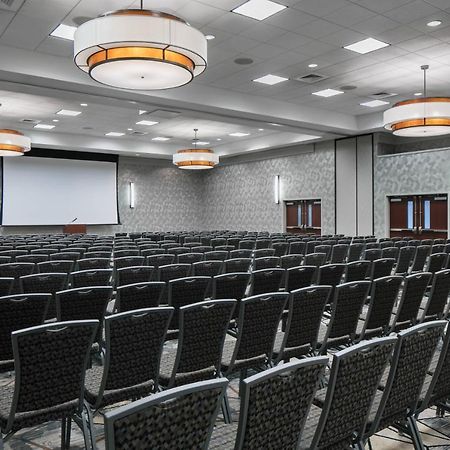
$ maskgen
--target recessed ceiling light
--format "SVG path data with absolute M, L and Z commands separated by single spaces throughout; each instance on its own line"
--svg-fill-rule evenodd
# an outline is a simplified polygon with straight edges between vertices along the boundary
M 263 128 L 259 128 L 258 131 L 264 131 L 264 129 Z
M 419 96 L 423 95 L 422 92 L 418 92 L 414 93 L 414 96 Z
M 51 121 L 55 122 L 59 122 L 59 120 L 58 119 L 54 119 Z
M 171 139 L 167 137 L 163 137 L 160 136 L 152 138 L 152 141 L 167 141 Z
M 356 52 L 360 54 L 364 54 L 386 47 L 391 44 L 372 38 L 368 38 L 344 47 L 346 49 Z
M 203 141 L 194 141 L 193 140 L 192 145 L 209 145 L 210 143 L 211 142 Z
M 80 106 L 85 107 L 89 106 L 88 105 L 87 103 L 80 103 Z
M 274 123 L 270 123 L 268 124 L 274 126 L 278 127 L 282 127 L 283 125 L 282 124 Z
M 109 132 L 104 134 L 106 135 L 104 136 L 117 137 L 124 136 L 125 133 L 119 132 Z
M 427 23 L 428 28 L 429 27 L 436 27 L 442 24 L 442 21 L 438 20 L 434 20 Z
M 250 135 L 250 133 L 238 132 L 233 132 L 235 133 L 230 133 L 229 136 L 236 137 L 242 137 Z
M 307 66 L 310 68 L 317 68 L 318 66 L 318 64 L 314 63 L 312 63 Z
M 232 10 L 232 12 L 252 18 L 260 21 L 265 19 L 287 8 L 287 6 L 268 0 L 250 0 L 238 7 Z
M 41 124 L 36 124 L 34 127 L 34 128 L 39 129 L 44 129 L 49 130 L 55 128 L 55 125 Z
M 274 85 L 288 80 L 288 78 L 270 74 L 269 74 L 253 80 L 255 82 L 261 83 L 269 85 Z
M 380 100 L 375 100 L 371 101 L 360 103 L 361 106 L 371 107 L 371 108 L 380 106 L 389 104 L 389 102 Z
M 211 34 L 207 34 L 209 35 L 205 35 L 206 40 L 211 40 L 215 39 L 215 36 Z
M 326 89 L 321 91 L 313 92 L 312 95 L 314 95 L 324 97 L 329 97 L 345 93 L 342 91 L 337 90 L 333 89 Z
M 149 111 L 143 110 L 139 110 L 139 115 L 142 115 L 148 112 Z
M 127 131 L 133 131 L 133 129 L 131 128 L 127 128 Z
M 135 123 L 138 125 L 152 126 L 154 125 L 160 123 L 156 121 L 144 120 L 142 120 Z
M 56 37 L 68 40 L 74 40 L 74 34 L 77 28 L 77 27 L 67 25 L 63 24 L 59 24 L 50 34 L 50 36 L 55 37 Z
M 62 109 L 56 113 L 57 115 L 72 116 L 72 117 L 77 116 L 81 114 L 81 111 L 68 110 Z
M 223 140 L 220 138 L 215 139 L 218 141 L 219 141 Z

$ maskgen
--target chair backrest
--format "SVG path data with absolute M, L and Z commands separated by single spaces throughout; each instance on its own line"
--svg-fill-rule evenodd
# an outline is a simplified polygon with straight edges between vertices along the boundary
M 261 248 L 263 249 L 258 249 L 253 251 L 253 257 L 256 258 L 263 258 L 275 256 L 275 249 L 271 248 Z
M 62 251 L 58 253 L 50 254 L 49 257 L 50 261 L 70 260 L 75 262 L 76 260 L 80 259 L 80 253 L 76 252 L 64 252 Z
M 413 325 L 417 322 L 419 310 L 426 290 L 431 280 L 432 274 L 428 272 L 422 272 L 406 276 L 401 298 L 399 302 L 392 329 L 397 331 L 403 328 Z
M 362 255 L 365 245 L 364 243 L 352 243 L 349 245 L 347 261 L 350 262 L 356 261 L 360 259 Z
M 316 350 L 318 335 L 324 310 L 330 296 L 332 288 L 329 286 L 312 286 L 292 291 L 289 300 L 289 310 L 283 342 L 281 346 L 281 350 L 276 357 L 276 361 L 286 360 L 295 357 L 302 357 Z
M 431 273 L 433 274 L 438 271 L 443 270 L 441 269 L 446 268 L 447 261 L 449 257 L 449 254 L 442 252 L 443 253 L 439 253 L 431 254 L 429 257 L 427 266 L 426 271 Z
M 445 244 L 441 243 L 439 243 L 439 244 L 435 242 L 432 246 L 431 249 L 431 254 L 440 253 L 445 252 Z
M 229 257 L 230 259 L 241 258 L 251 258 L 252 256 L 252 250 L 246 249 L 237 249 L 229 252 Z
M 369 431 L 369 436 L 391 425 L 399 420 L 404 420 L 409 414 L 414 415 L 424 381 L 432 358 L 439 340 L 447 323 L 446 321 L 433 321 L 411 327 L 398 333 L 396 346 L 388 377 L 376 415 Z
M 289 254 L 300 254 L 304 255 L 306 250 L 306 243 L 302 241 L 294 241 L 289 243 Z
M 14 282 L 15 281 L 13 277 L 1 277 L 0 280 L 0 297 L 9 295 L 12 293 Z
M 412 246 L 400 247 L 395 273 L 398 274 L 403 274 L 408 273 L 410 265 L 414 259 L 416 251 L 416 247 Z
M 199 253 L 189 252 L 187 253 L 183 253 L 178 255 L 177 260 L 178 263 L 186 263 L 191 264 L 197 262 L 202 261 L 204 257 L 204 254 L 200 252 Z
M 431 252 L 431 246 L 427 245 L 420 245 L 416 247 L 416 252 L 414 260 L 412 266 L 411 271 L 414 272 L 419 271 L 423 271 L 426 261 Z
M 250 258 L 234 258 L 232 259 L 228 259 L 224 261 L 224 273 L 247 272 L 248 272 L 252 263 L 252 259 Z
M 259 270 L 263 269 L 274 268 L 279 266 L 280 258 L 275 256 L 270 256 L 272 257 L 265 257 L 255 258 L 253 264 L 254 270 Z
M 348 282 L 365 280 L 369 275 L 372 263 L 370 261 L 361 260 L 357 261 L 354 261 L 346 264 L 344 278 L 345 282 Z
M 270 239 L 258 239 L 256 240 L 255 249 L 266 249 L 270 247 L 271 241 Z
M 9 420 L 4 432 L 13 429 L 15 414 L 43 409 L 56 411 L 60 405 L 74 401 L 78 404 L 71 411 L 81 413 L 83 406 L 84 378 L 90 351 L 99 322 L 95 320 L 82 321 L 62 322 L 37 326 L 13 332 L 11 336 L 15 363 L 15 380 L 14 393 Z
M 168 327 L 173 311 L 172 307 L 159 307 L 139 309 L 105 317 L 105 338 L 106 346 L 104 367 L 102 380 L 99 389 L 97 404 L 101 404 L 101 396 L 105 390 L 121 389 L 150 381 L 157 387 L 161 354 Z
M 316 276 L 318 270 L 316 266 L 309 266 L 305 265 L 303 266 L 294 267 L 286 270 L 286 291 L 291 292 L 298 289 L 306 287 L 312 285 L 315 280 Z
M 245 295 L 246 290 L 251 278 L 250 273 L 237 272 L 239 273 L 234 273 L 224 274 L 213 277 L 213 284 L 212 299 L 232 299 L 241 300 Z
M 109 285 L 112 275 L 112 269 L 93 269 L 89 270 L 84 270 L 70 273 L 71 284 L 73 288 L 92 286 L 105 286 Z
M 0 369 L 2 366 L 1 361 L 13 360 L 13 353 L 11 341 L 11 333 L 14 331 L 39 325 L 43 323 L 49 303 L 51 298 L 51 294 L 20 294 L 0 297 Z
M 130 311 L 138 309 L 158 307 L 160 303 L 163 293 L 166 288 L 166 283 L 162 282 L 145 282 L 143 283 L 138 283 L 118 287 L 116 297 L 115 308 L 117 312 L 123 312 Z
M 111 450 L 129 448 L 142 448 L 193 449 L 206 450 L 208 445 L 217 415 L 228 383 L 228 379 L 220 378 L 220 379 L 204 381 L 168 390 L 115 409 L 105 414 L 106 450 Z
M 159 248 L 159 245 L 157 244 L 153 244 L 157 246 L 156 247 L 150 248 L 142 248 L 140 251 L 140 255 L 145 257 L 149 257 L 149 256 L 166 254 L 165 249 Z
M 392 258 L 396 261 L 397 261 L 399 254 L 399 248 L 394 246 L 390 247 L 386 247 L 382 249 L 381 254 L 381 258 Z
M 381 258 L 382 253 L 381 249 L 368 249 L 364 251 L 363 259 L 365 260 L 374 261 Z
M 324 253 L 310 253 L 305 256 L 304 261 L 304 265 L 312 265 L 314 266 L 319 267 L 325 264 L 327 255 Z
M 25 255 L 17 256 L 16 258 L 16 262 L 21 263 L 23 262 L 36 264 L 40 262 L 48 261 L 49 257 L 48 255 L 44 254 L 28 254 L 30 255 Z
M 101 269 L 108 269 L 110 266 L 110 259 L 108 258 L 86 258 L 84 259 L 79 259 L 77 262 L 77 266 L 80 271 L 82 270 Z
M 122 257 L 115 257 L 113 261 L 114 269 L 116 271 L 121 268 L 144 265 L 145 257 L 141 256 L 124 256 Z
M 139 256 L 139 250 L 136 248 L 134 248 L 126 246 L 126 247 L 115 250 L 117 249 L 115 249 L 113 253 L 114 259 L 119 259 L 123 257 L 130 257 Z
M 334 355 L 326 394 L 318 424 L 310 448 L 351 448 L 363 433 L 373 401 L 383 373 L 390 360 L 396 341 L 396 337 L 386 337 L 364 342 L 338 352 Z
M 169 265 L 159 266 L 158 269 L 158 273 L 157 277 L 158 281 L 168 282 L 175 279 L 187 277 L 189 273 L 190 269 L 190 264 L 167 264 Z
M 373 280 L 371 290 L 369 307 L 367 311 L 366 318 L 360 338 L 371 337 L 374 335 L 383 335 L 388 333 L 393 310 L 397 299 L 399 291 L 403 281 L 403 277 L 399 276 L 388 276 Z
M 13 288 L 13 292 L 19 292 L 19 278 L 22 276 L 31 275 L 35 268 L 35 263 L 18 262 L 13 263 L 0 264 L 0 277 L 7 278 L 14 278 Z
M 316 245 L 314 251 L 316 253 L 325 253 L 326 255 L 326 261 L 328 261 L 330 257 L 331 253 L 332 246 L 330 245 L 322 244 L 318 244 L 320 245 Z
M 50 261 L 42 262 L 37 264 L 38 272 L 42 274 L 55 273 L 68 274 L 73 271 L 74 261 L 70 260 L 54 260 Z
M 335 289 L 334 299 L 331 305 L 331 317 L 326 332 L 323 344 L 321 348 L 321 352 L 325 352 L 327 348 L 333 347 L 354 342 L 356 337 L 356 332 L 359 316 L 363 306 L 367 298 L 371 283 L 368 281 L 355 281 L 357 282 L 345 283 L 337 286 Z
M 176 358 L 168 387 L 176 386 L 179 382 L 176 377 L 177 373 L 183 373 L 184 380 L 188 372 L 200 372 L 203 379 L 216 377 L 220 372 L 220 366 L 224 341 L 234 309 L 236 305 L 236 300 L 214 300 L 192 304 L 181 307 L 179 311 L 179 334 Z
M 97 251 L 91 251 L 87 252 L 83 255 L 83 259 L 99 258 L 106 259 L 110 260 L 111 256 L 111 251 L 99 251 L 95 250 Z
M 178 329 L 179 325 L 179 309 L 184 306 L 200 302 L 204 300 L 209 286 L 211 282 L 211 277 L 200 277 L 187 277 L 170 280 L 168 284 L 168 304 L 175 308 L 170 327 L 172 329 Z
M 58 291 L 64 290 L 67 282 L 67 274 L 63 273 L 38 273 L 40 274 L 35 274 L 21 277 L 20 279 L 23 293 L 50 293 L 53 295 Z
M 208 276 L 212 277 L 218 275 L 222 272 L 224 262 L 220 261 L 216 261 L 212 260 L 210 261 L 203 261 L 197 262 L 192 264 L 192 276 Z
M 319 270 L 317 284 L 322 285 L 329 285 L 333 287 L 337 286 L 341 282 L 345 269 L 345 264 L 330 264 L 319 267 Z
M 252 250 L 255 248 L 255 244 L 256 245 L 254 240 L 240 240 L 238 248 L 241 249 L 247 249 Z
M 390 276 L 392 272 L 396 260 L 392 258 L 381 258 L 373 261 L 371 266 L 370 279 L 372 280 L 383 277 Z
M 301 265 L 303 260 L 303 255 L 301 254 L 287 254 L 289 255 L 285 255 L 280 258 L 280 264 L 279 264 L 281 268 L 288 269 L 293 267 L 297 267 Z
M 305 251 L 307 255 L 308 254 L 314 253 L 316 245 L 320 245 L 320 241 L 317 241 L 313 239 L 306 242 L 306 247 Z
M 242 383 L 241 402 L 238 429 L 235 450 L 252 449 L 277 448 L 285 450 L 294 450 L 298 448 L 299 440 L 312 402 L 318 386 L 320 378 L 323 374 L 328 360 L 326 357 L 317 357 L 281 365 L 245 379 Z
M 444 317 L 444 312 L 450 292 L 450 269 L 445 269 L 435 273 L 433 279 L 431 290 L 428 300 L 423 313 L 423 317 L 427 320 L 434 319 L 440 319 Z
M 116 275 L 116 286 L 121 286 L 125 285 L 145 282 L 149 282 L 152 278 L 156 269 L 152 266 L 132 266 L 123 268 L 117 270 Z
M 256 270 L 252 272 L 251 291 L 251 295 L 256 295 L 273 292 L 277 292 L 279 289 L 285 273 L 285 269 L 277 268 L 270 268 L 266 269 Z
M 85 287 L 72 289 L 61 291 L 56 293 L 56 308 L 58 321 L 86 320 L 91 319 L 98 320 L 102 325 L 108 303 L 111 299 L 114 289 L 110 286 L 94 286 L 92 287 Z
M 345 244 L 336 244 L 332 246 L 332 248 L 330 260 L 331 264 L 340 263 L 344 263 L 346 259 L 348 253 L 349 245 Z
M 219 260 L 223 261 L 227 259 L 228 259 L 228 253 L 230 252 L 223 250 L 215 250 L 217 251 L 213 251 L 205 252 L 204 255 L 205 260 Z
M 275 292 L 249 297 L 241 300 L 239 310 L 237 339 L 228 370 L 231 373 L 234 369 L 234 364 L 238 361 L 260 358 L 262 365 L 271 359 L 273 350 L 274 342 L 279 322 L 285 306 L 289 297 L 289 293 Z
M 272 244 L 272 247 L 275 251 L 274 256 L 279 257 L 280 257 L 287 254 L 289 248 L 289 244 L 286 242 L 276 242 Z

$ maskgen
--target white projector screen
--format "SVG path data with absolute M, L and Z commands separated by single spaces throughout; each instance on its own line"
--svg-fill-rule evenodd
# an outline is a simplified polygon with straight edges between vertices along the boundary
M 79 224 L 118 224 L 117 199 L 117 168 L 115 162 L 104 161 L 29 157 L 3 158 L 3 188 L 2 225 L 6 226 L 35 225 L 65 225 L 72 222 Z

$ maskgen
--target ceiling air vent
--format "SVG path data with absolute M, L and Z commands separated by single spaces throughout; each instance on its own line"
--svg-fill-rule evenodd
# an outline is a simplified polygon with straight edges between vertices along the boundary
M 158 110 L 149 111 L 143 115 L 149 115 L 154 116 L 160 118 L 171 119 L 176 117 L 180 115 L 180 112 L 171 110 L 156 109 Z
M 139 136 L 143 136 L 149 133 L 145 132 L 135 131 L 133 131 L 128 134 L 130 135 Z
M 309 73 L 307 74 L 301 75 L 294 77 L 295 80 L 306 83 L 311 84 L 327 79 L 328 77 L 318 73 Z
M 381 92 L 377 92 L 379 93 L 375 93 L 368 96 L 375 99 L 383 99 L 395 96 L 398 95 L 395 93 Z
M 40 120 L 32 119 L 22 119 L 21 122 L 31 124 L 36 124 L 40 123 Z

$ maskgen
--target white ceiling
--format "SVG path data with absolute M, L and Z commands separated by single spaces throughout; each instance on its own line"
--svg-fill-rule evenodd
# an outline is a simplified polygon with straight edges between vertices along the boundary
M 102 137 L 105 132 L 134 128 L 136 106 L 125 101 L 179 111 L 181 115 L 148 129 L 149 135 L 142 137 L 126 136 L 120 139 L 130 145 L 151 141 L 152 134 L 173 136 L 172 141 L 149 147 L 148 154 L 169 154 L 175 147 L 188 144 L 192 128 L 199 127 L 201 140 L 224 139 L 213 146 L 223 155 L 273 147 L 303 141 L 305 134 L 323 137 L 361 133 L 380 127 L 382 107 L 372 109 L 358 105 L 372 99 L 371 95 L 380 92 L 396 93 L 388 101 L 395 102 L 408 98 L 422 89 L 421 64 L 429 64 L 428 85 L 430 95 L 450 95 L 450 0 L 276 0 L 289 8 L 261 22 L 232 13 L 231 9 L 241 4 L 243 0 L 144 0 L 144 7 L 172 12 L 186 19 L 206 34 L 214 34 L 216 38 L 208 43 L 209 69 L 187 86 L 169 91 L 140 93 L 106 88 L 96 84 L 72 64 L 72 42 L 50 37 L 50 33 L 60 22 L 71 26 L 107 11 L 138 5 L 138 1 L 110 0 L 15 0 L 11 9 L 0 3 L 0 81 L 0 102 L 4 104 L 0 124 L 18 127 L 16 120 L 27 117 L 48 120 L 60 105 L 69 108 L 84 101 L 90 104 L 80 117 L 61 121 L 50 133 Z M 360 55 L 341 47 L 368 37 L 377 38 L 392 45 L 365 55 Z M 273 86 L 262 85 L 251 80 L 269 73 L 291 78 L 288 82 Z M 350 85 L 357 87 L 336 97 L 324 98 L 311 95 L 314 91 Z M 326 80 L 310 85 L 291 79 L 313 72 L 325 75 Z M 238 140 L 226 136 L 233 131 L 251 132 L 251 136 Z M 244 67 L 233 62 L 238 57 L 251 57 L 254 63 Z M 268 121 L 284 124 L 285 128 L 266 131 Z M 433 29 L 425 25 L 432 20 L 442 20 L 442 25 Z M 319 64 L 317 69 L 308 69 L 310 63 Z M 28 84 L 26 91 L 19 83 Z

